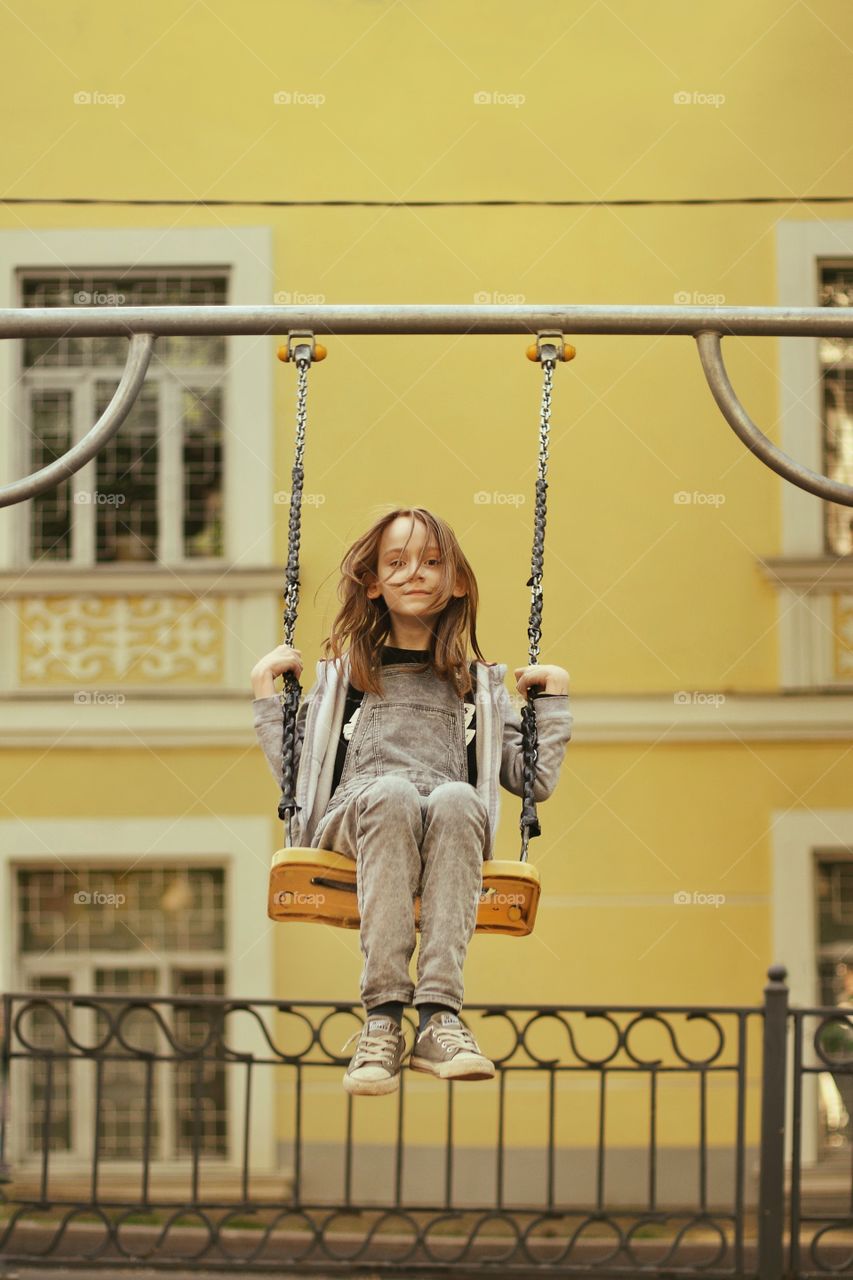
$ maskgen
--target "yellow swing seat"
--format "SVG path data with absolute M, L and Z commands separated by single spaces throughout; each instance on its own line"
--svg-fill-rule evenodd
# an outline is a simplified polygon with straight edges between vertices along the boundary
M 320 922 L 343 928 L 360 928 L 360 920 L 356 891 L 356 863 L 351 857 L 332 851 L 307 847 L 284 847 L 273 855 L 269 885 L 268 916 L 275 921 Z M 526 861 L 489 859 L 483 863 L 483 884 L 477 916 L 476 932 L 523 936 L 531 933 L 534 927 L 540 892 L 540 879 L 535 867 Z M 414 907 L 416 928 L 420 928 L 420 898 L 418 894 Z

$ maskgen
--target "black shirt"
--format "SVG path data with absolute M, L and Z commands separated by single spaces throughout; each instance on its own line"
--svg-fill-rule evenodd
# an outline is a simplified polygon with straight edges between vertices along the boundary
M 337 749 L 332 786 L 332 791 L 336 789 L 342 775 L 346 753 L 352 733 L 352 720 L 362 703 L 365 695 L 349 682 L 345 704 L 342 730 Z M 475 743 L 476 721 L 476 706 L 473 689 L 464 695 L 466 724 L 468 782 L 476 786 L 477 768 Z M 414 650 L 384 645 L 381 654 L 381 664 L 412 662 L 421 663 L 429 658 L 429 650 Z

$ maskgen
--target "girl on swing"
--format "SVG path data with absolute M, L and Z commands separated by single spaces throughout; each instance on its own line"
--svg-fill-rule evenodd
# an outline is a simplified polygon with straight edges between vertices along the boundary
M 408 1066 L 448 1080 L 480 1080 L 494 1077 L 494 1067 L 458 1016 L 463 1002 L 463 965 L 476 922 L 484 859 L 491 858 L 499 813 L 498 782 L 517 795 L 523 795 L 522 723 L 504 687 L 505 664 L 486 664 L 476 638 L 478 591 L 474 573 L 448 524 L 425 508 L 397 508 L 374 523 L 344 556 L 339 594 L 342 603 L 317 666 L 317 681 L 300 703 L 296 727 L 294 845 L 334 850 L 355 859 L 362 954 L 361 998 L 367 1015 L 342 1083 L 349 1093 L 376 1095 L 396 1091 L 406 1046 L 401 1024 L 405 1006 L 415 1004 L 420 1022 Z M 557 665 L 516 667 L 517 692 L 545 685 L 536 697 L 537 753 L 534 799 L 541 801 L 554 791 L 571 731 L 567 671 Z M 302 676 L 301 650 L 282 645 L 258 661 L 251 673 L 255 730 L 277 783 L 281 784 L 282 710 L 273 679 L 289 670 Z M 415 985 L 408 971 L 416 940 L 413 901 L 421 891 L 421 938 Z M 469 645 L 480 660 L 468 662 Z

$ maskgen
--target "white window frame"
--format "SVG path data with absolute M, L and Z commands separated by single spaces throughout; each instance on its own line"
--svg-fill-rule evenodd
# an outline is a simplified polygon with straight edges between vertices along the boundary
M 167 427 L 180 419 L 180 391 L 184 387 L 203 394 L 218 383 L 222 390 L 222 423 L 228 423 L 227 386 L 227 367 L 200 366 L 186 372 L 186 382 L 153 360 L 146 374 L 145 387 L 156 389 L 158 425 L 158 473 L 157 480 L 158 552 L 155 560 L 142 562 L 150 569 L 160 564 L 178 568 L 217 568 L 226 563 L 226 556 L 185 556 L 183 547 L 182 434 Z M 124 370 L 117 365 L 51 367 L 22 369 L 20 376 L 22 422 L 29 419 L 28 390 L 69 390 L 72 400 L 72 445 L 77 443 L 87 434 L 96 419 L 96 384 L 118 382 Z M 64 565 L 97 570 L 102 563 L 133 567 L 133 562 L 96 560 L 96 507 L 89 501 L 78 505 L 77 494 L 90 494 L 96 490 L 97 458 L 93 458 L 69 478 L 69 503 L 73 510 L 71 554 L 67 560 L 46 556 L 40 563 L 60 569 Z M 15 559 L 21 565 L 34 564 L 31 554 L 32 503 L 23 503 L 17 531 L 19 542 Z M 31 468 L 30 451 L 18 432 L 16 474 L 22 475 Z M 223 459 L 223 484 L 227 483 Z
M 58 858 L 64 865 L 133 864 L 147 859 L 185 864 L 217 865 L 225 868 L 226 949 L 215 956 L 226 972 L 226 997 L 253 1000 L 274 999 L 274 922 L 266 916 L 269 867 L 263 852 L 271 845 L 267 819 L 230 815 L 217 818 L 192 818 L 177 816 L 161 818 L 92 819 L 82 818 L 0 820 L 0 879 L 3 900 L 0 930 L 0 991 L 21 991 L 21 962 L 16 952 L 17 925 L 16 874 L 23 867 L 54 869 Z M 273 1076 L 274 1066 L 253 1072 L 250 1141 L 251 1169 L 259 1174 L 277 1171 Z M 246 1070 L 236 1065 L 226 1068 L 230 1151 L 225 1167 L 237 1171 L 241 1162 Z M 244 1050 L 267 1058 L 269 1048 L 252 1019 L 239 1019 Z M 75 958 L 45 957 L 43 972 L 71 971 Z M 68 1152 L 51 1154 L 51 1167 L 75 1169 L 80 1163 Z M 183 1157 L 173 1161 L 152 1163 L 152 1173 L 173 1173 L 189 1162 Z M 132 1174 L 137 1164 L 110 1160 L 105 1167 Z M 14 1073 L 12 1087 L 17 1098 L 27 1084 L 23 1071 Z M 14 1133 L 13 1161 L 23 1157 L 23 1133 Z M 203 952 L 192 954 L 192 964 L 204 964 L 213 953 Z M 72 1082 L 79 1087 L 78 1063 L 73 1063 Z M 31 968 L 35 960 L 28 957 L 25 963 Z
M 819 339 L 780 337 L 779 344 L 782 450 L 817 473 L 822 473 L 823 415 Z M 782 220 L 776 226 L 778 273 L 778 306 L 819 306 L 819 259 L 853 257 L 853 221 L 826 222 L 821 220 L 800 221 Z M 794 484 L 782 483 L 782 552 L 788 557 L 824 557 L 824 502 Z
M 780 683 L 784 689 L 851 688 L 851 682 L 834 674 L 833 593 L 853 590 L 853 557 L 844 557 L 836 566 L 824 548 L 824 501 L 795 485 L 781 481 L 781 558 L 769 561 L 770 575 L 778 589 L 780 664 Z M 823 422 L 822 381 L 818 338 L 780 337 L 779 344 L 781 447 L 784 452 L 817 473 L 822 473 Z M 781 220 L 776 227 L 778 306 L 819 306 L 819 260 L 853 258 L 853 221 Z
M 274 286 L 271 227 L 195 228 L 174 230 L 152 227 L 135 229 L 0 230 L 0 308 L 18 308 L 19 271 L 41 269 L 66 270 L 212 267 L 228 274 L 231 305 L 273 304 Z M 274 564 L 274 492 L 276 488 L 273 449 L 273 343 L 268 335 L 228 337 L 227 370 L 223 379 L 224 433 L 224 557 L 212 563 L 264 567 Z M 18 478 L 19 437 L 25 417 L 21 371 L 20 339 L 0 341 L 0 385 L 8 392 L 0 401 L 0 484 Z M 0 571 L 28 567 L 25 514 L 19 506 L 0 512 Z M 268 494 L 268 501 L 258 501 L 258 494 Z
M 64 976 L 70 980 L 70 995 L 96 996 L 95 971 L 99 969 L 157 969 L 161 989 L 151 1002 L 169 998 L 164 979 L 172 969 L 223 969 L 225 976 L 224 996 L 228 990 L 227 960 L 224 952 L 168 952 L 167 957 L 154 959 L 146 953 L 87 951 L 61 953 L 51 952 L 39 957 L 20 957 L 20 977 L 17 985 L 23 990 L 35 991 L 34 978 Z M 51 1151 L 50 1160 L 57 1170 L 76 1169 L 87 1163 L 95 1121 L 94 1060 L 76 1056 L 70 1060 L 69 1078 L 71 1094 L 70 1143 L 67 1151 Z M 176 1063 L 158 1062 L 154 1073 L 152 1104 L 160 1118 L 160 1133 L 152 1143 L 151 1169 L 175 1171 L 190 1165 L 190 1157 L 183 1154 L 163 1159 L 160 1150 L 175 1151 L 177 1137 L 173 1099 Z M 22 1167 L 32 1167 L 40 1162 L 40 1153 L 28 1146 L 26 1131 L 27 1117 L 21 1104 L 22 1098 L 30 1103 L 32 1061 L 27 1061 L 28 1075 L 20 1072 L 15 1086 L 24 1090 L 14 1111 L 22 1127 L 14 1138 Z M 219 1161 L 229 1168 L 240 1164 L 240 1145 L 239 1118 L 233 1113 L 231 1068 L 225 1067 L 228 1152 L 222 1157 L 203 1157 L 212 1165 Z M 77 1039 L 85 1045 L 96 1042 L 96 1011 L 86 1008 L 72 1012 L 70 1005 L 60 1001 L 56 1008 L 67 1013 Z M 103 1171 L 132 1167 L 126 1158 L 100 1155 Z M 167 1052 L 170 1046 L 158 1027 L 159 1052 Z M 27 867 L 15 866 L 13 875 Z
M 816 874 L 817 856 L 826 857 L 833 852 L 834 842 L 840 856 L 845 856 L 853 845 L 853 809 L 804 810 L 772 810 L 772 954 L 774 962 L 786 966 L 790 1005 L 813 1007 L 819 1006 L 819 978 L 817 956 L 817 893 Z M 817 1160 L 818 1077 L 814 1074 L 805 1074 L 802 1087 L 802 1165 L 813 1165 Z M 789 1116 L 792 1095 L 793 1047 L 791 1035 L 789 1042 L 787 1085 L 787 1104 Z M 786 1126 L 786 1161 L 790 1162 L 792 1154 L 792 1136 L 790 1126 Z M 806 1065 L 818 1065 L 819 1059 L 804 1046 Z

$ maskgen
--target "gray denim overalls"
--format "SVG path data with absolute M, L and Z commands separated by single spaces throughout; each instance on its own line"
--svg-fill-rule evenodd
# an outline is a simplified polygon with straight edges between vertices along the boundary
M 476 921 L 489 820 L 485 802 L 467 779 L 464 704 L 450 683 L 439 679 L 432 671 L 412 671 L 412 663 L 389 663 L 381 668 L 384 697 L 367 691 L 359 709 L 340 780 L 312 837 L 312 847 L 332 849 L 356 859 L 361 949 L 365 959 L 360 996 L 366 1009 L 390 1001 L 443 1003 L 459 1011 L 463 1000 L 462 968 Z M 421 888 L 421 936 L 416 987 L 412 983 L 408 966 L 415 947 L 413 899 Z

